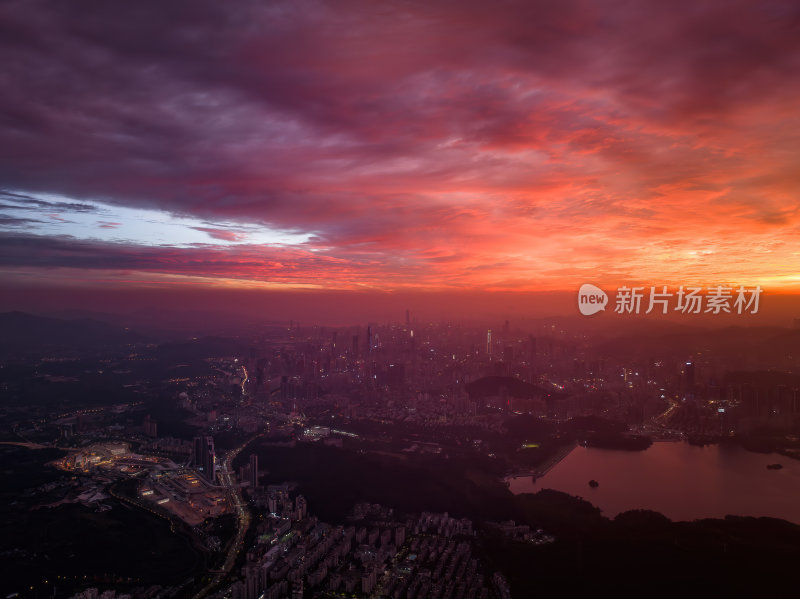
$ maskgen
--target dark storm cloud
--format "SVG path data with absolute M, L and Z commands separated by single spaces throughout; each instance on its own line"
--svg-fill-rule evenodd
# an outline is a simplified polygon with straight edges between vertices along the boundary
M 536 142 L 538 128 L 519 127 L 531 118 L 545 122 L 558 113 L 545 98 L 516 100 L 514 88 L 531 76 L 553 91 L 576 85 L 585 90 L 607 90 L 630 108 L 666 122 L 702 117 L 759 96 L 781 93 L 798 67 L 798 11 L 785 3 L 638 3 L 554 2 L 484 3 L 242 2 L 232 6 L 208 0 L 187 2 L 6 2 L 0 12 L 4 65 L 0 95 L 3 147 L 0 151 L 0 177 L 12 187 L 63 192 L 127 203 L 145 202 L 177 211 L 241 215 L 268 220 L 300 219 L 293 212 L 271 211 L 273 199 L 297 188 L 305 167 L 325 174 L 327 153 L 316 148 L 303 165 L 291 160 L 289 173 L 281 164 L 282 150 L 303 150 L 302 135 L 311 145 L 334 134 L 350 138 L 336 152 L 353 167 L 364 161 L 432 151 L 425 143 L 453 135 L 498 145 Z M 235 121 L 237 116 L 298 122 L 286 149 L 278 139 L 248 135 L 252 123 Z M 240 160 L 245 149 L 255 153 L 251 159 L 280 163 L 261 178 Z M 545 136 L 561 137 L 575 122 L 562 116 Z

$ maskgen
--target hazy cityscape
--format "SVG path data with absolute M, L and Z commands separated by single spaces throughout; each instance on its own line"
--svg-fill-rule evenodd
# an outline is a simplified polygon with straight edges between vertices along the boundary
M 788 539 L 800 537 L 800 512 L 792 498 L 783 506 L 768 499 L 800 471 L 800 375 L 795 355 L 800 329 L 728 327 L 719 329 L 660 323 L 617 323 L 605 332 L 581 333 L 581 319 L 541 320 L 523 330 L 507 319 L 491 329 L 469 324 L 424 322 L 408 310 L 395 321 L 332 328 L 294 323 L 249 327 L 252 335 L 220 336 L 142 333 L 109 321 L 39 317 L 19 312 L 2 314 L 2 453 L 4 471 L 12 482 L 5 490 L 3 558 L 12 566 L 3 581 L 11 597 L 230 597 L 497 597 L 528 596 L 529 590 L 576 592 L 597 585 L 623 589 L 643 583 L 640 575 L 615 561 L 628 556 L 631 528 L 659 531 L 636 542 L 657 552 L 669 551 L 699 586 L 757 582 L 733 569 L 741 558 L 771 568 L 774 559 L 794 559 L 798 545 L 775 546 L 769 560 L 755 549 L 778 530 Z M 723 503 L 702 514 L 703 494 L 748 494 L 726 472 L 734 469 L 763 486 L 733 521 Z M 616 480 L 603 463 L 616 455 L 662 455 L 634 479 Z M 695 471 L 711 455 L 717 482 L 682 487 L 675 471 Z M 581 479 L 580 466 L 564 467 L 563 475 L 578 491 L 550 486 L 560 467 L 586 452 L 598 459 Z M 664 507 L 641 498 L 649 475 L 673 487 Z M 696 521 L 692 531 L 656 512 L 685 509 L 676 520 Z M 706 561 L 718 545 L 733 555 L 709 568 Z M 628 505 L 616 506 L 602 491 L 627 497 Z M 769 580 L 779 589 L 789 581 L 774 571 Z M 759 473 L 747 471 L 745 455 L 755 456 Z

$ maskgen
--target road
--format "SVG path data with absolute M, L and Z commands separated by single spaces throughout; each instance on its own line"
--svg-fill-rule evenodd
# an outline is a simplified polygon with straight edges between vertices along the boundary
M 681 405 L 675 400 L 671 398 L 668 398 L 669 405 L 664 412 L 654 417 L 653 420 L 657 423 L 663 426 L 667 425 L 669 419 L 673 414 Z
M 54 445 L 45 445 L 31 442 L 1 441 L 0 445 L 11 445 L 16 446 L 25 447 L 29 449 L 39 449 L 52 448 Z
M 214 571 L 214 578 L 194 596 L 194 599 L 202 599 L 218 586 L 231 571 L 240 553 L 244 547 L 244 539 L 251 522 L 251 517 L 232 471 L 232 463 L 238 455 L 254 438 L 250 438 L 239 446 L 229 451 L 225 456 L 217 473 L 220 485 L 226 488 L 229 504 L 237 517 L 237 529 L 235 537 L 230 544 L 222 568 Z

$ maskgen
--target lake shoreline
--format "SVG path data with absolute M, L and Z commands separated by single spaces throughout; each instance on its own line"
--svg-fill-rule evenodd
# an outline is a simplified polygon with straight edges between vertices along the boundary
M 543 489 L 552 489 L 586 499 L 610 517 L 629 510 L 642 509 L 660 512 L 672 520 L 685 521 L 734 515 L 750 517 L 773 517 L 800 524 L 800 508 L 790 498 L 800 496 L 800 463 L 795 460 L 781 460 L 782 454 L 752 452 L 736 444 L 719 444 L 699 446 L 669 441 L 655 441 L 649 450 L 631 451 L 593 448 L 577 445 L 549 467 L 547 473 L 535 478 L 530 474 L 512 473 L 503 479 L 513 494 L 535 493 Z M 783 463 L 781 469 L 767 469 L 770 464 Z M 596 489 L 589 486 L 589 480 L 599 481 Z

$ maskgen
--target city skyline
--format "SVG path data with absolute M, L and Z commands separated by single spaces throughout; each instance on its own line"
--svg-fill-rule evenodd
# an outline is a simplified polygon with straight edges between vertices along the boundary
M 520 326 L 507 320 L 490 329 L 446 321 L 426 324 L 408 309 L 395 322 L 336 327 L 294 322 L 206 336 L 195 330 L 152 332 L 87 319 L 67 320 L 4 312 L 0 376 L 5 417 L 0 420 L 0 456 L 6 476 L 0 504 L 10 575 L 3 579 L 7 594 L 32 599 L 151 599 L 162 596 L 190 599 L 327 598 L 340 595 L 405 597 L 440 596 L 506 599 L 538 593 L 584 596 L 587 588 L 623 596 L 654 584 L 677 595 L 690 579 L 699 588 L 773 596 L 793 587 L 800 526 L 798 503 L 800 392 L 799 330 L 777 327 L 731 327 L 714 331 L 644 321 L 642 327 L 590 333 L 577 321 L 557 327 L 551 319 Z

